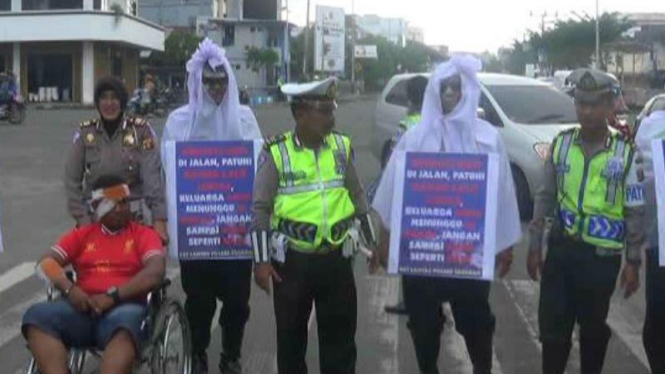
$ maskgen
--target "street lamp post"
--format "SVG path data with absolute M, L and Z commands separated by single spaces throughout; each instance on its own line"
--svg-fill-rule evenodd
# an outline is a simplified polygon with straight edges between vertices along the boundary
M 303 58 L 303 77 L 307 77 L 307 62 L 309 50 L 309 38 L 310 4 L 310 0 L 307 0 L 307 10 L 305 30 L 305 44 Z
M 596 69 L 600 69 L 601 66 L 600 61 L 601 63 L 600 56 L 600 35 L 599 30 L 600 32 L 599 15 L 599 0 L 596 0 L 596 23 L 595 27 L 596 35 L 596 39 L 595 60 Z
M 357 35 L 355 21 L 356 23 L 355 16 L 355 0 L 352 0 L 352 9 L 351 13 L 352 13 L 351 19 L 352 25 L 352 39 L 351 58 L 352 62 L 351 67 L 352 93 L 356 94 L 356 82 L 355 61 L 355 57 L 356 35 Z

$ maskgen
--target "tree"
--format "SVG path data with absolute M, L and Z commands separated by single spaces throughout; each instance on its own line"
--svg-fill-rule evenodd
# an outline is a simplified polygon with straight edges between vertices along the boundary
M 554 28 L 540 33 L 532 33 L 529 42 L 538 52 L 546 56 L 546 65 L 553 70 L 568 69 L 589 66 L 595 54 L 595 19 L 574 20 L 558 21 Z M 620 16 L 616 13 L 604 13 L 600 18 L 600 39 L 603 44 L 613 42 L 619 39 L 623 33 L 631 27 L 631 23 L 624 17 Z M 601 58 L 601 65 L 604 69 L 607 63 L 605 59 Z
M 189 31 L 181 30 L 175 30 L 165 39 L 165 51 L 152 53 L 149 59 L 149 64 L 153 66 L 184 66 L 191 56 L 196 50 L 201 40 L 197 35 Z
M 279 62 L 279 57 L 278 53 L 274 50 L 269 48 L 262 48 L 250 47 L 246 53 L 247 62 L 251 67 L 254 72 L 258 72 L 262 68 L 270 68 Z

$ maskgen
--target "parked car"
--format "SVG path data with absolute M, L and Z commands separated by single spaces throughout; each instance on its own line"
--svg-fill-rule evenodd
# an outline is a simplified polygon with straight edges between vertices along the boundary
M 645 105 L 643 109 L 639 114 L 636 119 L 635 128 L 637 128 L 642 121 L 649 116 L 655 111 L 661 110 L 665 110 L 665 94 L 659 94 L 650 99 Z
M 509 75 L 480 73 L 479 77 L 482 91 L 479 108 L 485 119 L 499 129 L 507 149 L 515 182 L 520 213 L 524 220 L 532 216 L 534 194 L 543 183 L 543 165 L 552 141 L 557 134 L 578 124 L 573 99 L 553 86 L 535 79 Z M 398 123 L 405 116 L 407 108 L 406 81 L 416 74 L 403 74 L 392 77 L 382 93 L 375 108 L 372 151 L 381 162 L 390 155 L 390 140 L 397 130 Z

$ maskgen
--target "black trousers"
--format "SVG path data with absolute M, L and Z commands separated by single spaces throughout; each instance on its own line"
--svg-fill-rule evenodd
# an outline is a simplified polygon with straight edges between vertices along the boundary
M 277 361 L 279 374 L 307 374 L 305 358 L 308 340 L 308 323 L 313 305 L 315 305 L 318 330 L 321 374 L 354 374 L 357 355 L 355 340 L 357 313 L 357 299 L 352 260 L 343 258 L 338 251 L 323 255 L 305 254 L 292 250 L 287 252 L 285 264 L 273 263 L 283 282 L 275 284 L 274 297 L 274 306 L 277 328 Z
M 606 322 L 612 294 L 621 265 L 621 255 L 599 256 L 594 246 L 567 238 L 550 242 L 550 248 L 543 269 L 540 294 L 539 315 L 540 339 L 543 345 L 543 355 L 542 366 L 544 374 L 562 374 L 565 370 L 571 347 L 571 338 L 575 324 L 579 323 L 581 367 L 581 374 L 597 374 L 601 373 L 609 340 L 612 332 Z
M 420 372 L 424 374 L 434 374 L 438 373 L 437 363 L 440 349 L 440 338 L 445 321 L 441 306 L 442 302 L 450 302 L 451 307 L 456 324 L 456 329 L 464 338 L 474 369 L 474 374 L 484 374 L 491 373 L 492 365 L 492 343 L 495 326 L 495 318 L 492 312 L 488 301 L 491 282 L 472 280 L 403 276 L 403 289 L 405 305 L 409 316 L 409 326 L 415 349 Z
M 647 252 L 646 265 L 646 315 L 643 330 L 643 342 L 650 366 L 653 374 L 665 374 L 665 268 L 659 267 L 659 258 L 658 247 L 652 250 Z
M 210 333 L 212 320 L 217 308 L 217 299 L 223 303 L 219 319 L 222 335 L 222 345 L 223 353 L 227 358 L 234 360 L 240 357 L 245 324 L 248 320 L 250 311 L 249 304 L 251 285 L 252 261 L 180 261 L 182 285 L 186 295 L 185 310 L 192 334 L 193 354 L 204 354 L 210 343 Z

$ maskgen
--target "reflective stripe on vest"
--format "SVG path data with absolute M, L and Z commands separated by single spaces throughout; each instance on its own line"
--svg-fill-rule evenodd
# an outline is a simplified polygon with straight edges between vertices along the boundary
M 273 230 L 283 233 L 297 250 L 315 252 L 324 244 L 340 245 L 346 238 L 350 225 L 347 221 L 353 218 L 356 209 L 345 187 L 345 175 L 351 155 L 351 144 L 347 137 L 334 133 L 326 137 L 324 145 L 317 151 L 302 147 L 297 144 L 294 134 L 288 133 L 283 141 L 272 145 L 270 150 L 275 162 L 279 176 L 278 194 L 275 199 L 272 221 Z

